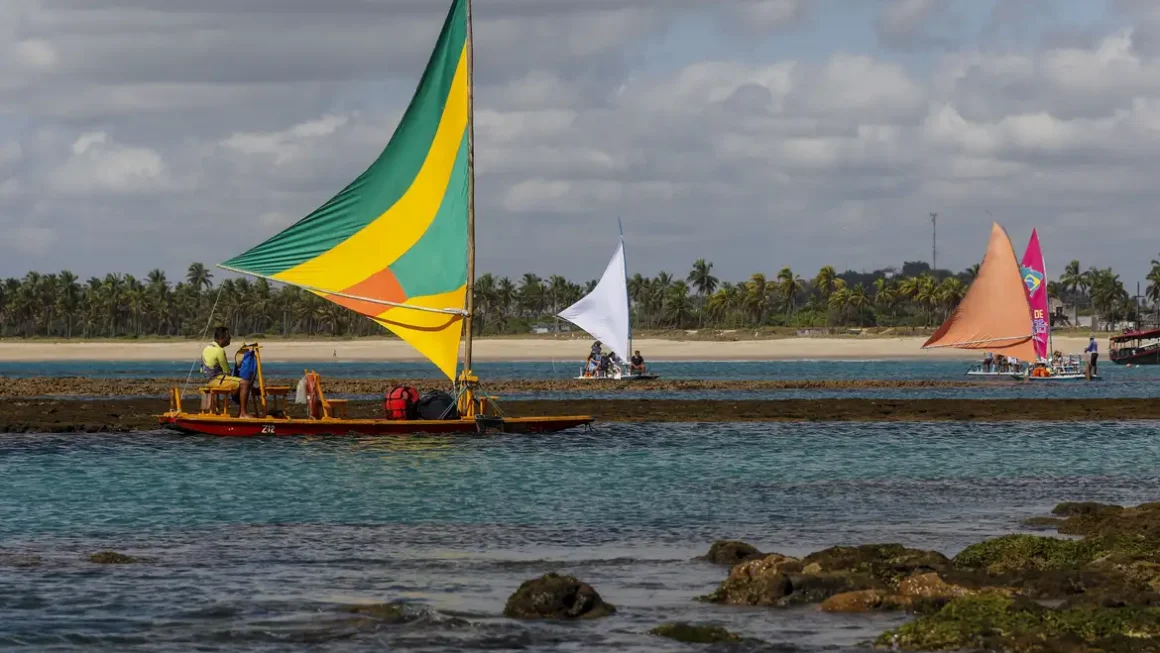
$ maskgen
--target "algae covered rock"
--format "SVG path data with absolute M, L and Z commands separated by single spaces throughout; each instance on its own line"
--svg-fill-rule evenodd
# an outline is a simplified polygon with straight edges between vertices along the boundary
M 141 562 L 137 558 L 124 554 L 113 551 L 101 551 L 88 556 L 88 561 L 97 564 L 131 564 Z
M 937 612 L 885 633 L 878 638 L 879 645 L 919 651 L 962 650 L 1004 650 L 1032 653 L 1100 651 L 1134 652 L 1155 651 L 1160 645 L 1160 608 L 1095 608 L 1051 609 L 1024 598 L 987 594 L 955 599 Z
M 703 598 L 710 602 L 734 605 L 772 606 L 777 604 L 779 600 L 793 591 L 788 573 L 801 570 L 801 561 L 792 557 L 771 553 L 762 558 L 742 563 L 733 567 L 725 581 L 711 594 Z
M 855 546 L 836 546 L 810 554 L 802 560 L 809 569 L 818 569 L 815 573 L 826 572 L 858 573 L 865 574 L 890 587 L 896 587 L 902 579 L 917 573 L 937 572 L 951 567 L 951 561 L 940 552 L 906 548 L 898 543 Z
M 741 541 L 727 540 L 718 540 L 712 544 L 709 551 L 703 558 L 714 564 L 730 566 L 761 558 L 765 555 L 752 545 Z
M 899 595 L 904 597 L 932 599 L 955 598 L 974 594 L 975 590 L 970 589 L 957 585 L 948 583 L 937 573 L 931 572 L 923 574 L 919 574 L 903 579 L 900 583 L 897 591 Z
M 819 607 L 823 612 L 846 613 L 864 613 L 882 609 L 899 609 L 908 607 L 908 601 L 900 597 L 889 594 L 882 590 L 861 590 L 836 594 L 824 600 Z
M 550 573 L 541 577 L 524 582 L 507 600 L 503 613 L 505 617 L 523 619 L 583 619 L 604 617 L 615 613 L 615 607 L 603 601 L 595 589 L 571 576 Z
M 968 546 L 953 559 L 954 564 L 960 568 L 977 569 L 993 574 L 1039 570 L 1077 569 L 1092 560 L 1099 548 L 1091 542 L 1030 535 L 1017 534 L 999 537 Z
M 706 644 L 712 644 L 726 642 L 740 642 L 742 638 L 722 627 L 710 625 L 691 624 L 679 622 L 663 624 L 649 631 L 650 634 L 685 643 Z

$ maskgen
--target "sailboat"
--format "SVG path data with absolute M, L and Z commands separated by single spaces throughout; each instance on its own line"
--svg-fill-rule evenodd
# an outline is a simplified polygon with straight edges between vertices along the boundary
M 1086 378 L 1081 371 L 1066 367 L 1059 370 L 1049 370 L 1048 376 L 1036 376 L 1037 362 L 1045 359 L 1040 350 L 1046 351 L 1048 331 L 1044 329 L 1045 307 L 1038 316 L 1033 312 L 1031 286 L 1036 288 L 1034 301 L 1046 307 L 1046 282 L 1037 237 L 1032 240 L 1036 250 L 1025 255 L 1023 266 L 1016 260 L 1014 250 L 1006 231 L 997 223 L 993 223 L 988 248 L 980 268 L 965 297 L 941 326 L 923 345 L 923 349 L 952 348 L 988 351 L 996 357 L 992 363 L 974 366 L 966 372 L 968 376 L 1044 380 L 1072 380 Z M 1014 359 L 1018 363 L 1000 362 L 999 358 Z M 1036 342 L 1037 335 L 1042 339 L 1042 345 Z
M 181 391 L 172 389 L 169 411 L 158 417 L 163 426 L 181 431 L 216 435 L 387 434 L 475 432 L 479 431 L 552 432 L 593 422 L 592 416 L 509 417 L 485 394 L 472 370 L 473 287 L 475 275 L 475 225 L 472 0 L 453 0 L 419 86 L 385 149 L 365 171 L 326 203 L 288 228 L 218 267 L 232 272 L 296 286 L 370 318 L 398 336 L 433 363 L 454 384 L 454 401 L 439 420 L 347 419 L 343 400 L 326 399 L 318 374 L 307 371 L 308 418 L 285 417 L 287 411 L 267 409 L 287 395 L 288 388 L 266 388 L 259 364 L 255 380 L 260 417 L 235 418 L 211 406 L 209 412 L 187 413 L 181 407 Z
M 1055 356 L 1052 347 L 1049 302 L 1045 261 L 1036 228 L 1033 230 L 1020 265 L 1020 274 L 1025 286 L 1027 299 L 1032 318 L 1033 338 L 1037 360 L 1045 363 L 1040 372 L 1032 372 L 1028 374 L 1027 379 L 1037 381 L 1052 380 L 1057 381 L 1086 379 L 1085 362 L 1077 355 Z M 1091 379 L 1099 379 L 1098 374 L 1093 374 Z
M 946 320 L 924 344 L 922 349 L 952 348 L 988 351 L 997 356 L 1016 359 L 1025 363 L 1037 360 L 1033 339 L 1034 331 L 1025 289 L 1012 245 L 1005 230 L 997 223 L 993 223 L 986 253 L 975 278 L 963 299 Z M 1021 368 L 1000 366 L 992 369 L 971 369 L 967 375 L 1016 376 Z
M 597 285 L 584 297 L 557 315 L 581 328 L 595 339 L 605 345 L 627 365 L 632 356 L 631 335 L 631 315 L 627 285 L 627 273 L 624 246 L 623 230 L 621 225 L 619 241 L 612 257 Z M 582 373 L 576 378 L 584 380 L 608 379 L 617 380 L 653 380 L 659 377 L 654 374 L 631 374 L 622 369 L 615 369 L 608 375 L 591 375 Z

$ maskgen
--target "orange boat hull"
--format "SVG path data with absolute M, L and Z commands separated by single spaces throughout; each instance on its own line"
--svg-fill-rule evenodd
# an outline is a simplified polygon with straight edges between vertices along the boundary
M 516 417 L 490 418 L 478 421 L 470 419 L 446 420 L 319 419 L 239 418 L 213 415 L 169 413 L 159 417 L 161 427 L 185 433 L 228 437 L 295 436 L 311 435 L 322 436 L 438 434 L 472 434 L 484 432 L 521 433 L 552 433 L 593 423 L 594 418 L 587 416 L 535 417 L 522 418 Z

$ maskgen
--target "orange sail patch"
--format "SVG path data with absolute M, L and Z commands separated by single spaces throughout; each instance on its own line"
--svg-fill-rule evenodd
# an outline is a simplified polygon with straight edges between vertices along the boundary
M 989 350 L 1028 361 L 1036 361 L 1032 319 L 1020 268 L 1010 241 L 1004 229 L 995 222 L 986 253 L 975 280 L 971 284 L 965 297 L 948 318 L 928 340 L 922 348 L 949 348 Z
M 405 302 L 407 298 L 404 291 L 395 275 L 389 268 L 385 268 L 364 280 L 343 290 L 344 294 L 355 296 L 371 298 L 389 302 L 401 303 Z M 349 309 L 370 317 L 378 316 L 392 307 L 381 303 L 330 295 L 322 295 L 327 299 Z

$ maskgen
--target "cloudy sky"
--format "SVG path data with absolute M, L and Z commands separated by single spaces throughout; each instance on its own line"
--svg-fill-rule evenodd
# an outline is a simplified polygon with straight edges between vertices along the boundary
M 576 279 L 599 277 L 614 244 L 617 215 L 625 220 L 630 272 L 686 272 L 693 259 L 707 257 L 722 278 L 738 279 L 789 265 L 806 277 L 825 264 L 864 270 L 930 257 L 930 211 L 939 212 L 939 265 L 962 269 L 982 257 L 992 216 L 1007 227 L 1020 253 L 1033 226 L 1039 227 L 1051 275 L 1073 257 L 1087 265 L 1114 266 L 1131 287 L 1160 253 L 1160 178 L 1160 2 L 1144 0 L 475 0 L 479 270 L 511 275 L 561 273 Z M 178 277 L 191 260 L 218 263 L 256 244 L 317 207 L 361 171 L 385 144 L 417 81 L 449 3 L 438 0 L 0 0 L 0 277 L 68 268 L 84 277 L 113 270 L 141 274 L 157 266 Z

